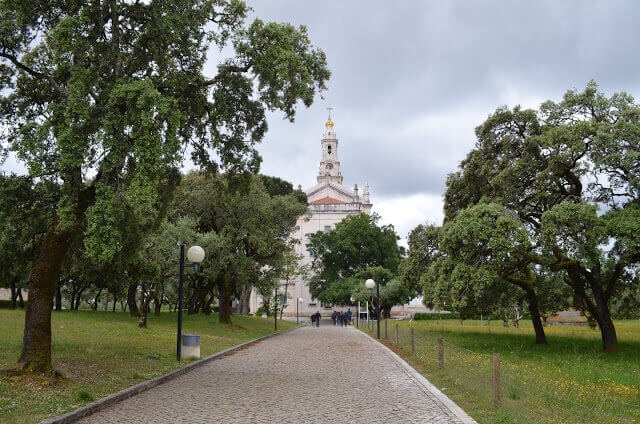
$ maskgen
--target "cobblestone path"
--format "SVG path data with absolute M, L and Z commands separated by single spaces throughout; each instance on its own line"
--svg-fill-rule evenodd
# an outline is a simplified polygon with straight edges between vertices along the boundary
M 341 328 L 327 325 L 319 328 L 306 327 L 274 337 L 206 365 L 150 390 L 137 395 L 81 420 L 84 423 L 275 423 L 467 423 L 473 420 L 461 420 L 442 399 L 441 395 L 416 378 L 399 359 L 387 349 L 354 328 Z

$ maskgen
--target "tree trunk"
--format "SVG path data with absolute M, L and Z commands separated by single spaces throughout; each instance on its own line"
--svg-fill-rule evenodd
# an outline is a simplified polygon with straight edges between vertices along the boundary
M 161 312 L 161 307 L 162 305 L 160 300 L 156 294 L 155 295 L 155 291 L 153 296 L 154 304 L 154 313 L 156 316 L 160 316 Z
M 152 297 L 153 296 L 149 295 L 144 297 L 144 301 L 141 305 L 140 307 L 141 315 L 138 325 L 141 328 L 146 328 L 147 326 L 147 316 L 149 308 L 149 304 L 151 300 Z
M 114 312 L 116 311 L 117 295 L 117 291 L 114 291 L 113 294 L 113 305 L 112 312 Z
M 25 304 L 22 293 L 22 289 L 18 287 L 17 292 L 17 296 L 19 301 L 19 305 L 21 309 L 24 309 L 25 305 Z
M 534 328 L 536 339 L 535 344 L 547 344 L 546 336 L 544 330 L 539 310 L 539 306 L 535 290 L 530 288 L 525 289 L 529 305 L 529 310 L 531 314 L 532 323 Z
M 137 284 L 132 282 L 129 285 L 127 292 L 127 303 L 129 307 L 131 317 L 140 317 L 140 312 L 137 306 L 136 299 Z
M 57 228 L 58 224 L 57 219 L 45 235 L 42 244 L 40 252 L 34 264 L 30 277 L 28 285 L 29 300 L 26 309 L 22 351 L 18 361 L 21 368 L 34 372 L 52 372 L 51 353 L 51 316 L 53 299 L 66 252 L 72 241 L 76 231 L 72 230 L 63 232 L 59 232 Z
M 97 294 L 94 299 L 91 309 L 95 311 L 96 309 L 97 311 L 99 301 L 103 288 L 100 288 Z
M 55 310 L 57 311 L 61 311 L 62 309 L 62 301 L 61 288 L 61 284 L 59 280 L 56 288 L 55 299 Z
M 15 283 L 11 282 L 10 285 L 11 292 L 10 309 L 14 309 L 16 308 L 17 292 Z
M 247 315 L 250 313 L 250 304 L 251 286 L 247 285 L 241 290 L 240 296 L 238 302 L 238 314 Z
M 217 281 L 219 297 L 219 322 L 225 324 L 231 324 L 231 305 L 230 307 L 232 292 L 232 286 L 227 276 L 223 274 Z

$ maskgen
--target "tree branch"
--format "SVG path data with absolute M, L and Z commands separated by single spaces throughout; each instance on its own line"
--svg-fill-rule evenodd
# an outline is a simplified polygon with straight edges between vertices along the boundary
M 35 77 L 47 80 L 61 95 L 66 96 L 66 93 L 56 81 L 50 76 L 46 74 L 37 71 L 29 67 L 23 63 L 19 61 L 15 55 L 6 52 L 3 49 L 0 53 L 0 57 L 4 57 L 10 61 L 18 68 L 22 70 L 32 76 Z

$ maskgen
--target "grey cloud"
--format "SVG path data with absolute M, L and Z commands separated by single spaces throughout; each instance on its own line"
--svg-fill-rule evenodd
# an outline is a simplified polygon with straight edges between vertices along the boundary
M 637 76 L 640 54 L 634 44 L 640 37 L 640 2 L 555 1 L 535 2 L 471 1 L 442 2 L 438 1 L 313 1 L 281 0 L 252 2 L 256 15 L 266 20 L 284 21 L 307 26 L 313 43 L 325 51 L 333 74 L 325 100 L 319 100 L 310 110 L 300 109 L 295 126 L 284 122 L 276 115 L 270 116 L 270 131 L 260 149 L 265 159 L 263 169 L 306 186 L 313 185 L 319 159 L 319 143 L 328 104 L 333 106 L 346 185 L 361 184 L 366 178 L 379 195 L 388 196 L 416 193 L 442 194 L 447 173 L 453 171 L 475 142 L 473 130 L 499 105 L 521 103 L 532 107 L 549 98 L 558 99 L 567 88 L 582 88 L 593 77 L 607 93 L 627 91 L 635 95 L 640 89 L 640 80 Z

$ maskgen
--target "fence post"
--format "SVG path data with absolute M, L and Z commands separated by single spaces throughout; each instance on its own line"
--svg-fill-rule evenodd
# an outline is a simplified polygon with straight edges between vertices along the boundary
M 499 407 L 501 400 L 501 387 L 500 364 L 500 359 L 499 354 L 493 354 L 493 375 L 494 397 L 494 407 Z
M 442 338 L 438 338 L 438 362 L 440 369 L 444 368 L 444 349 L 443 340 Z
M 415 354 L 415 344 L 414 329 L 415 328 L 411 327 L 411 350 L 412 354 Z
M 389 341 L 388 340 L 388 321 L 389 320 L 385 319 L 385 340 Z
M 396 323 L 396 333 L 395 342 L 397 346 L 399 343 L 399 325 L 400 324 Z

